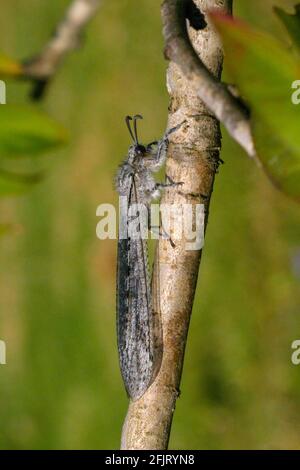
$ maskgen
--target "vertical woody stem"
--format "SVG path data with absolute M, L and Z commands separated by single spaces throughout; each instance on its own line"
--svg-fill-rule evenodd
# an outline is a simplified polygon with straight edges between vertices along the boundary
M 37 100 L 43 97 L 47 84 L 55 75 L 68 53 L 72 51 L 80 45 L 83 32 L 88 23 L 95 15 L 100 5 L 100 0 L 72 0 L 63 18 L 56 28 L 54 33 L 49 41 L 38 55 L 26 61 L 23 65 L 23 69 L 22 74 L 23 78 L 33 80 L 34 84 L 34 88 L 31 97 Z
M 176 402 L 178 397 L 189 323 L 193 305 L 201 256 L 201 251 L 186 251 L 187 239 L 176 240 L 175 248 L 166 240 L 160 240 L 156 256 L 154 279 L 160 278 L 160 302 L 163 330 L 163 357 L 160 371 L 154 382 L 141 399 L 130 403 L 122 434 L 122 449 L 167 449 L 172 420 Z M 162 203 L 173 204 L 205 204 L 207 225 L 209 205 L 214 183 L 215 174 L 219 164 L 219 153 L 221 145 L 220 124 L 199 98 L 197 91 L 192 88 L 176 63 L 170 62 L 167 74 L 167 83 L 170 100 L 168 124 L 170 128 L 185 120 L 186 124 L 177 132 L 171 135 L 166 168 L 166 173 L 173 181 L 185 183 L 177 189 L 171 188 L 165 192 Z M 163 18 L 166 22 L 166 13 L 171 4 L 189 3 L 189 7 L 186 11 L 189 22 L 189 36 L 195 50 L 205 65 L 217 79 L 221 78 L 223 58 L 222 47 L 218 36 L 206 16 L 204 24 L 200 25 L 199 18 L 212 8 L 231 14 L 232 0 L 194 0 L 194 4 L 200 11 L 194 8 L 191 0 L 165 0 L 162 8 Z M 157 292 L 153 292 L 153 298 L 156 298 Z

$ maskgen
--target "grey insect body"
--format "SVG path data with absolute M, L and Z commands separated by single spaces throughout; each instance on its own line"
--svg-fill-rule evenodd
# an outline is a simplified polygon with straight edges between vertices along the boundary
M 133 400 L 140 398 L 149 387 L 155 378 L 160 368 L 162 353 L 162 336 L 160 316 L 159 299 L 152 299 L 151 292 L 151 283 L 149 267 L 147 241 L 142 237 L 128 237 L 118 239 L 117 274 L 117 330 L 119 358 L 121 371 L 126 390 L 129 396 Z M 127 197 L 127 211 L 134 204 L 143 204 L 149 213 L 151 201 L 159 196 L 162 188 L 174 184 L 157 184 L 152 174 L 159 170 L 165 162 L 168 144 L 168 135 L 178 128 L 171 129 L 159 142 L 154 142 L 145 147 L 138 142 L 137 131 L 137 120 L 142 118 L 138 115 L 133 117 L 133 132 L 130 125 L 132 118 L 128 116 L 126 122 L 133 141 L 129 149 L 127 158 L 119 168 L 116 179 L 116 188 L 120 196 Z M 119 216 L 127 218 L 127 213 Z M 154 280 L 158 285 L 160 281 Z

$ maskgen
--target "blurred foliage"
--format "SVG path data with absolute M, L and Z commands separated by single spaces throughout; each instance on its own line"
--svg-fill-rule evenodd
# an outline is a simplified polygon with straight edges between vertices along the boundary
M 0 197 L 7 196 L 17 195 L 21 194 L 25 192 L 35 184 L 42 180 L 42 173 L 28 174 L 29 175 L 24 174 L 14 173 L 1 169 L 0 170 Z
M 14 60 L 2 52 L 0 50 L 0 77 L 2 78 L 11 77 L 15 78 L 20 76 L 22 73 L 22 66 L 20 62 Z
M 122 423 L 126 412 L 127 401 L 119 373 L 115 331 L 115 241 L 98 241 L 95 234 L 97 206 L 102 202 L 118 204 L 112 181 L 115 169 L 126 152 L 130 140 L 123 119 L 126 114 L 142 113 L 145 119 L 141 132 L 146 143 L 163 134 L 166 122 L 168 98 L 165 86 L 165 63 L 163 59 L 159 0 L 124 0 L 120 2 L 103 1 L 103 6 L 87 32 L 82 50 L 71 55 L 49 89 L 46 108 L 70 129 L 72 137 L 70 146 L 50 152 L 41 159 L 51 170 L 49 178 L 25 196 L 1 201 L 1 217 L 19 223 L 18 230 L 0 239 L 0 337 L 7 343 L 7 366 L 0 366 L 0 447 L 12 449 L 73 448 L 118 448 Z M 174 418 L 169 448 L 184 449 L 299 448 L 300 368 L 291 364 L 291 343 L 300 337 L 299 308 L 300 208 L 272 187 L 266 177 L 224 132 L 222 157 L 226 162 L 217 177 L 186 354 L 180 398 Z M 44 43 L 68 4 L 68 0 L 4 0 L 1 5 L 0 28 L 1 48 L 13 57 L 24 58 L 32 56 Z M 255 26 L 284 38 L 285 30 L 272 12 L 273 1 L 238 0 L 234 11 Z M 28 84 L 8 82 L 8 101 L 21 103 L 27 100 Z M 295 2 L 276 0 L 277 5 L 286 8 Z
M 17 195 L 26 191 L 33 185 L 41 180 L 40 176 L 31 170 L 31 174 L 19 174 L 18 169 L 17 160 L 11 160 L 10 165 L 10 171 L 7 171 L 5 157 L 27 156 L 31 161 L 31 157 L 42 153 L 58 146 L 66 142 L 67 138 L 67 134 L 65 129 L 53 119 L 33 105 L 18 105 L 10 104 L 0 105 L 0 196 Z M 0 52 L 0 79 L 7 78 L 19 78 L 22 74 L 22 65 L 20 61 L 16 61 Z M 2 93 L 6 93 L 6 85 L 1 79 Z
M 11 231 L 13 227 L 11 224 L 0 224 L 0 237 L 5 235 L 10 232 L 11 232 Z
M 242 94 L 250 105 L 253 135 L 258 156 L 271 180 L 288 195 L 300 201 L 300 137 L 299 128 L 300 108 L 292 102 L 292 85 L 300 74 L 300 62 L 298 56 L 294 56 L 293 52 L 288 50 L 283 42 L 279 41 L 275 37 L 253 28 L 238 19 L 232 19 L 225 16 L 213 15 L 214 21 L 223 39 L 226 61 L 232 83 L 237 84 Z
M 278 7 L 274 7 L 274 11 L 286 27 L 289 33 L 292 40 L 293 45 L 300 51 L 300 4 L 295 5 L 295 6 L 295 11 L 291 14 L 287 13 L 284 9 Z
M 0 155 L 17 156 L 23 154 L 31 155 L 40 153 L 62 144 L 66 141 L 66 132 L 64 128 L 51 118 L 33 107 L 26 106 L 19 106 L 8 104 L 0 107 Z

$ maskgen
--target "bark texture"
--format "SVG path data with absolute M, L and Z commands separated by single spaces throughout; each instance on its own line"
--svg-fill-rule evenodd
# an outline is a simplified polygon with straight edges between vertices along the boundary
M 162 13 L 164 24 L 164 34 L 166 42 L 165 53 L 167 57 L 178 65 L 181 71 L 192 87 L 196 90 L 199 97 L 205 104 L 224 125 L 230 134 L 246 151 L 250 157 L 256 157 L 255 147 L 254 145 L 250 122 L 250 113 L 245 104 L 232 93 L 231 89 L 219 80 L 217 78 L 206 65 L 205 61 L 197 54 L 189 40 L 188 33 L 186 26 L 186 16 L 190 17 L 191 23 L 197 30 L 205 25 L 205 21 L 201 15 L 195 13 L 195 8 L 189 5 L 195 5 L 192 0 L 165 0 Z M 216 13 L 220 12 L 220 7 L 223 2 L 215 2 L 215 6 L 211 10 Z
M 173 415 L 179 391 L 186 341 L 195 292 L 201 255 L 201 251 L 186 251 L 186 239 L 176 241 L 175 249 L 167 240 L 159 240 L 154 269 L 153 279 L 159 279 L 160 311 L 163 329 L 163 358 L 159 373 L 154 382 L 141 399 L 130 403 L 123 429 L 121 449 L 167 449 Z M 172 127 L 185 120 L 186 124 L 171 137 L 166 168 L 166 173 L 173 181 L 185 183 L 176 189 L 172 188 L 165 192 L 162 202 L 170 204 L 201 203 L 205 205 L 207 223 L 210 199 L 213 189 L 215 174 L 220 162 L 219 155 L 221 143 L 220 123 L 207 108 L 199 96 L 198 90 L 194 88 L 177 63 L 170 62 L 167 74 L 167 85 L 170 96 L 168 127 Z M 231 13 L 231 0 L 194 0 L 194 6 L 191 1 L 187 10 L 188 22 L 188 33 L 194 49 L 208 69 L 216 79 L 220 80 L 223 60 L 222 47 L 218 36 L 205 15 L 206 27 L 200 29 L 200 11 L 203 15 L 212 8 L 222 12 Z M 157 281 L 153 285 L 153 298 L 156 299 Z M 168 0 L 163 5 L 163 14 Z

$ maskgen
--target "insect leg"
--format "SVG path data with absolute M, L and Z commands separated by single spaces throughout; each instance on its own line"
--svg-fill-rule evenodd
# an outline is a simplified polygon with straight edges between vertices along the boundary
M 179 124 L 175 126 L 167 131 L 164 138 L 168 138 L 170 134 L 174 133 L 175 132 L 183 126 L 186 122 L 186 120 L 183 121 Z
M 183 182 L 172 182 L 168 183 L 157 183 L 155 187 L 155 189 L 161 190 L 167 188 L 171 188 L 180 186 L 184 184 Z
M 168 130 L 162 139 L 157 143 L 158 147 L 156 155 L 152 167 L 152 171 L 157 171 L 162 167 L 165 162 L 167 156 L 167 152 L 169 143 L 169 136 L 173 133 L 177 131 L 186 121 L 183 121 L 183 122 L 172 128 Z
M 168 232 L 165 229 L 162 222 L 160 222 L 161 224 L 161 226 L 151 225 L 151 216 L 149 211 L 148 214 L 148 228 L 150 232 L 154 235 L 157 235 L 165 240 L 169 240 L 170 243 L 173 248 L 175 248 L 175 244 L 172 239 Z
M 170 235 L 167 233 L 163 226 L 162 227 L 156 226 L 152 226 L 151 229 L 150 229 L 153 234 L 154 235 L 158 235 L 164 239 L 169 241 L 173 249 L 176 246 Z
M 158 147 L 154 162 L 152 169 L 153 171 L 158 170 L 164 165 L 167 156 L 167 152 L 169 143 L 168 137 L 164 137 L 161 141 L 158 142 Z

